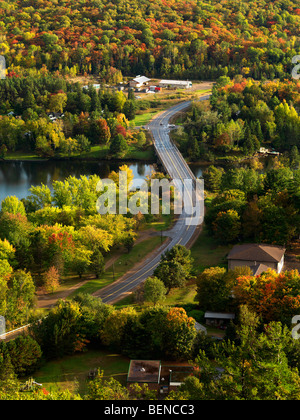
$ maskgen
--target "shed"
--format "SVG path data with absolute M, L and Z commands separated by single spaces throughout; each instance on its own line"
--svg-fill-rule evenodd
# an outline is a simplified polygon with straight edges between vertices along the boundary
M 235 314 L 231 313 L 212 312 L 208 311 L 206 311 L 204 316 L 207 325 L 215 326 L 217 327 L 221 326 L 226 325 L 232 320 L 235 319 Z

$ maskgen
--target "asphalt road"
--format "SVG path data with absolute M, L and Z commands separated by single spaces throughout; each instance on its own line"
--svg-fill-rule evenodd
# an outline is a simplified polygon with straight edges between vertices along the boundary
M 167 243 L 162 245 L 153 256 L 142 265 L 134 274 L 130 274 L 103 289 L 95 295 L 101 298 L 104 303 L 113 303 L 128 294 L 151 275 L 160 262 L 162 254 L 176 245 L 180 244 L 188 247 L 202 221 L 201 216 L 198 215 L 197 223 L 195 223 L 195 215 L 189 212 L 187 215 L 183 208 L 182 214 L 179 217 L 174 227 L 163 235 L 171 238 Z M 171 142 L 169 134 L 170 127 L 169 126 L 170 119 L 179 112 L 185 111 L 191 104 L 190 100 L 175 106 L 162 113 L 149 124 L 149 129 L 152 133 L 157 154 L 165 169 L 176 185 L 181 183 L 182 186 L 185 179 L 194 181 L 190 188 L 186 189 L 188 198 L 193 197 L 195 204 L 195 199 L 194 190 L 196 178 L 185 161 L 175 145 Z M 204 100 L 209 99 L 209 95 L 199 99 Z
M 167 243 L 158 248 L 154 254 L 145 261 L 141 263 L 140 268 L 132 274 L 129 274 L 98 292 L 93 295 L 100 297 L 104 303 L 112 304 L 129 294 L 141 283 L 151 276 L 161 260 L 161 256 L 168 250 L 173 248 L 177 243 L 188 247 L 199 228 L 201 218 L 196 217 L 197 225 L 195 222 L 195 214 L 187 213 L 183 211 L 172 229 L 163 234 L 169 238 Z M 170 119 L 179 112 L 185 111 L 191 104 L 191 102 L 184 102 L 165 111 L 149 124 L 149 128 L 152 133 L 157 154 L 166 170 L 174 182 L 182 182 L 187 179 L 195 182 L 195 177 L 175 145 L 172 144 L 169 135 L 170 128 L 168 127 Z M 24 332 L 28 326 L 26 326 L 7 334 L 5 337 L 0 337 L 0 341 L 3 340 L 8 341 L 13 339 Z M 194 198 L 194 183 L 190 189 L 187 189 L 187 195 Z M 209 99 L 209 95 L 199 99 L 204 100 Z M 204 198 L 197 195 L 195 199 L 200 200 Z

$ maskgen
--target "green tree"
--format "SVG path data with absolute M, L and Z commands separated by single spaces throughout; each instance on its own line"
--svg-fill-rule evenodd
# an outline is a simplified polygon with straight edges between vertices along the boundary
M 41 321 L 36 323 L 31 326 L 30 331 L 31 336 L 38 342 L 46 359 L 52 359 L 75 353 L 77 351 L 81 351 L 85 348 L 87 343 L 84 327 L 82 324 L 82 315 L 80 307 L 78 303 L 73 301 L 64 301 L 60 300 L 55 308 Z
M 124 157 L 127 152 L 129 148 L 125 138 L 124 138 L 122 134 L 117 134 L 111 141 L 110 148 L 109 150 L 111 155 L 116 157 L 120 158 Z
M 237 341 L 224 341 L 214 346 L 211 360 L 202 350 L 196 360 L 201 376 L 187 379 L 176 396 L 177 398 L 184 394 L 186 398 L 204 400 L 298 400 L 300 396 L 300 380 L 298 371 L 289 367 L 285 349 L 290 338 L 290 332 L 279 323 L 273 323 L 266 325 L 263 332 L 259 332 L 259 318 L 243 305 L 240 315 L 240 324 L 236 331 L 237 335 Z
M 98 369 L 98 374 L 94 380 L 90 382 L 87 395 L 85 397 L 86 400 L 126 400 L 130 399 L 128 390 L 124 387 L 116 379 L 112 378 L 105 380 L 103 378 L 104 372 L 99 370 Z
M 163 282 L 159 279 L 155 277 L 150 277 L 145 282 L 143 291 L 144 293 L 144 301 L 147 302 L 153 303 L 155 305 L 164 300 L 166 295 L 167 290 L 165 287 Z
M 131 100 L 127 99 L 124 105 L 123 111 L 127 119 L 131 121 L 132 120 L 135 118 L 136 112 L 136 105 L 134 100 Z
M 212 165 L 205 171 L 204 170 L 203 176 L 205 184 L 205 188 L 215 193 L 220 193 L 221 189 L 222 178 L 225 172 L 223 168 L 216 168 L 216 167 Z
M 192 356 L 193 348 L 197 333 L 195 327 L 195 322 L 194 318 L 188 317 L 184 308 L 174 308 L 170 309 L 163 324 L 161 325 L 163 336 L 163 351 L 166 356 L 174 360 L 187 360 Z
M 154 276 L 161 280 L 163 282 L 169 293 L 171 288 L 178 287 L 182 287 L 190 275 L 191 272 L 193 259 L 191 257 L 191 252 L 181 245 L 175 245 L 172 249 L 168 251 L 162 256 L 161 261 L 159 265 L 154 272 Z
M 31 194 L 27 199 L 27 203 L 29 203 L 33 210 L 33 211 L 44 208 L 45 207 L 51 206 L 52 200 L 51 192 L 50 188 L 42 183 L 40 186 L 32 186 L 29 190 Z
M 90 270 L 95 274 L 95 278 L 100 278 L 103 273 L 104 273 L 105 269 L 105 263 L 104 258 L 102 252 L 98 249 L 96 249 L 93 253 L 91 257 L 91 259 Z
M 89 250 L 82 246 L 75 248 L 70 265 L 71 270 L 77 273 L 80 279 L 81 279 L 83 274 L 87 272 L 91 264 L 91 257 L 93 253 L 93 252 Z
M 7 305 L 6 316 L 9 326 L 13 328 L 19 326 L 26 324 L 28 320 L 29 313 L 31 308 L 33 308 L 35 300 L 35 286 L 31 274 L 23 270 L 16 270 L 13 274 L 8 284 L 7 299 Z
M 26 216 L 26 213 L 24 205 L 17 197 L 13 196 L 8 196 L 10 197 L 6 197 L 2 202 L 2 213 L 6 213 L 5 212 L 16 215 L 16 214 L 20 214 L 24 216 Z
M 219 212 L 213 224 L 214 235 L 220 242 L 225 244 L 234 242 L 237 238 L 240 232 L 241 226 L 240 217 L 237 211 L 230 209 L 230 210 Z
M 231 300 L 231 284 L 227 284 L 226 277 L 227 272 L 225 268 L 216 267 L 212 267 L 204 270 L 200 275 L 197 281 L 197 294 L 195 299 L 199 304 L 200 308 L 205 311 L 209 310 L 214 311 L 226 311 Z
M 18 377 L 28 375 L 35 371 L 41 361 L 42 353 L 41 349 L 38 343 L 31 337 L 27 335 L 17 337 L 15 340 L 12 340 L 7 343 L 7 347 L 10 357 L 11 361 L 14 371 Z

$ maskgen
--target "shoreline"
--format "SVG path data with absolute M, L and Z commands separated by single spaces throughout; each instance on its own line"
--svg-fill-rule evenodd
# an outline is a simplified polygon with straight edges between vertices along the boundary
M 77 157 L 52 157 L 48 158 L 31 158 L 25 159 L 27 158 L 17 159 L 0 159 L 0 164 L 4 162 L 5 163 L 9 163 L 28 162 L 32 163 L 37 162 L 68 162 L 72 161 L 77 162 L 99 162 L 97 161 L 106 162 L 117 163 L 128 162 L 132 162 L 137 163 L 135 162 L 150 163 L 154 164 L 156 163 L 155 159 L 148 159 L 126 158 L 121 158 L 123 159 L 113 158 L 109 159 L 105 158 L 81 157 L 83 158 Z
M 35 158 L 7 159 L 0 159 L 0 163 L 29 163 L 56 162 L 97 162 L 118 163 L 122 164 L 126 163 L 145 163 L 160 166 L 160 164 L 157 158 L 147 158 L 143 159 L 139 158 L 113 158 L 109 159 L 107 158 L 85 157 L 52 157 L 48 158 Z M 262 155 L 255 155 L 253 156 L 244 157 L 239 159 L 221 158 L 214 161 L 208 161 L 202 160 L 194 161 L 186 160 L 187 164 L 191 166 L 203 166 L 208 167 L 212 165 L 216 166 L 237 165 L 245 163 L 249 163 L 256 158 L 260 160 L 270 156 Z

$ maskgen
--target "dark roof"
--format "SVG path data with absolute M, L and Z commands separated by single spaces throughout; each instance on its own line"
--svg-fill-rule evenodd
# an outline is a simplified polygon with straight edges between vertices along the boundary
M 266 265 L 262 264 L 257 264 L 259 265 L 254 265 L 250 266 L 250 268 L 252 271 L 254 276 L 257 276 L 261 274 L 269 269 L 270 269 L 270 267 Z
M 172 382 L 183 382 L 185 378 L 186 378 L 191 375 L 194 371 L 194 366 L 188 365 L 162 365 L 161 369 L 161 373 L 160 384 L 163 385 L 169 385 L 171 381 Z
M 128 373 L 127 380 L 129 382 L 136 382 L 155 383 L 159 383 L 160 379 L 161 364 L 160 361 L 146 360 L 131 360 Z
M 207 319 L 234 319 L 236 314 L 230 313 L 214 312 L 208 311 L 206 313 L 205 311 L 204 318 Z
M 285 253 L 285 248 L 271 245 L 263 244 L 244 244 L 240 245 L 235 245 L 229 254 L 227 258 L 230 260 L 236 260 L 268 262 L 280 262 L 282 258 Z

